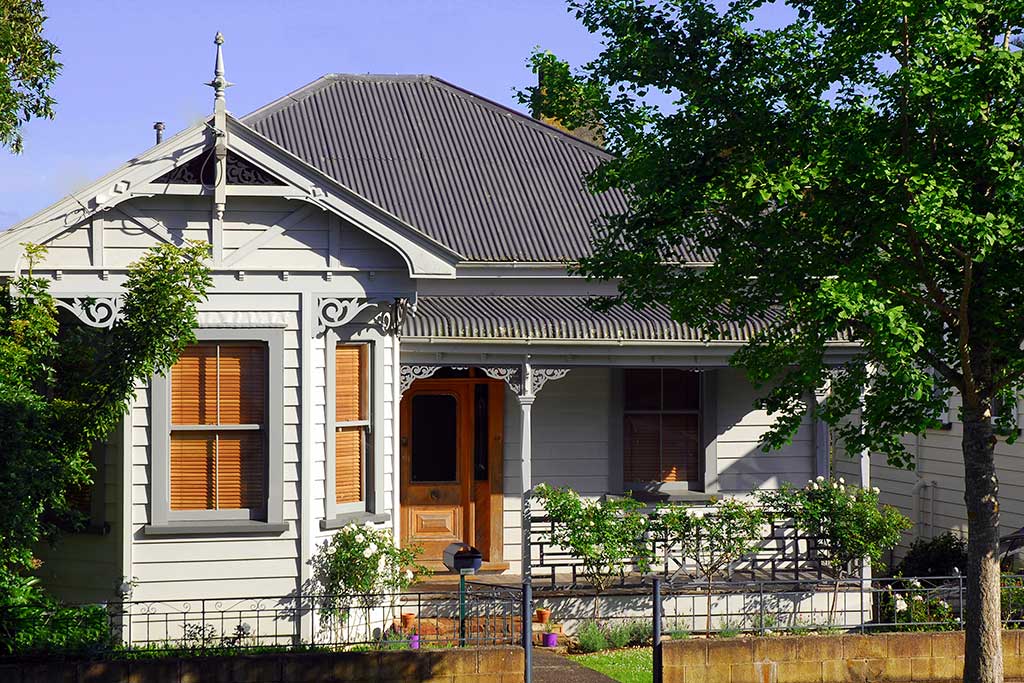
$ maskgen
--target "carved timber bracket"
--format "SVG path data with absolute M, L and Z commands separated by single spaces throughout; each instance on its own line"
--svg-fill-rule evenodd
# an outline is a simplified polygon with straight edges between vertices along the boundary
M 68 301 L 60 299 L 54 300 L 57 306 L 71 312 L 83 323 L 92 327 L 110 329 L 118 321 L 123 319 L 122 302 L 121 297 L 80 297 Z
M 549 381 L 561 379 L 565 377 L 570 372 L 569 368 L 532 368 L 530 374 L 530 382 L 531 388 L 530 393 L 534 395 L 538 394 L 543 386 Z
M 401 326 L 407 316 L 415 313 L 415 301 L 402 297 L 391 299 L 375 299 L 335 297 L 319 297 L 317 309 L 317 333 L 321 334 L 329 328 L 339 327 L 352 322 L 361 312 L 375 306 L 379 311 L 372 322 L 377 325 L 387 334 L 396 335 L 400 333 Z

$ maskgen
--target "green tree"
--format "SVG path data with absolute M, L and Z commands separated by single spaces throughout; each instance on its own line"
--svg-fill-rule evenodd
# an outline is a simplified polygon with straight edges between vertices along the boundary
M 122 307 L 123 317 L 109 330 L 96 329 L 60 315 L 45 280 L 34 276 L 32 269 L 46 249 L 26 244 L 27 273 L 0 284 L 0 437 L 0 539 L 0 606 L 10 600 L 24 603 L 36 598 L 28 574 L 34 567 L 33 549 L 40 540 L 55 538 L 58 529 L 50 513 L 73 516 L 65 494 L 74 489 L 91 483 L 90 449 L 116 427 L 134 396 L 136 384 L 170 368 L 186 344 L 193 342 L 197 305 L 204 298 L 211 279 L 205 261 L 209 251 L 206 244 L 188 243 L 182 247 L 164 244 L 152 249 L 128 270 Z
M 0 88 L 0 144 L 19 154 L 23 149 L 22 126 L 33 118 L 53 118 L 54 99 L 48 93 L 63 66 L 56 59 L 59 49 L 42 35 L 45 20 L 44 7 L 42 0 L 0 0 Z
M 756 550 L 764 534 L 764 525 L 770 521 L 768 515 L 760 508 L 732 499 L 723 499 L 711 510 L 699 512 L 686 505 L 669 505 L 660 507 L 658 511 L 659 526 L 664 529 L 669 547 L 679 548 L 684 558 L 692 559 L 706 582 L 706 630 L 711 634 L 713 581 L 715 576 L 724 570 L 733 562 Z
M 764 443 L 776 448 L 794 433 L 813 389 L 828 388 L 828 398 L 812 410 L 830 424 L 849 452 L 881 451 L 896 465 L 912 465 L 899 437 L 937 426 L 943 405 L 954 390 L 961 395 L 968 537 L 965 680 L 994 683 L 1002 678 L 998 549 L 999 509 L 993 451 L 999 433 L 1014 439 L 1014 411 L 992 408 L 1011 404 L 1022 388 L 1024 203 L 1022 55 L 1019 36 L 1024 17 L 1022 1 L 810 0 L 713 2 L 709 0 L 570 0 L 570 11 L 604 42 L 598 57 L 575 68 L 549 54 L 536 53 L 532 65 L 543 72 L 545 86 L 522 93 L 536 109 L 572 127 L 599 126 L 614 157 L 592 175 L 594 190 L 620 189 L 628 199 L 628 212 L 610 219 L 580 271 L 595 278 L 620 278 L 619 300 L 639 306 L 661 301 L 679 319 L 718 335 L 721 322 L 763 319 L 767 329 L 744 346 L 735 359 L 757 384 L 772 387 L 762 404 L 779 418 Z M 837 338 L 857 342 L 854 360 L 832 368 L 825 352 Z M 773 5 L 774 26 L 760 29 L 754 18 Z M 686 267 L 688 261 L 714 261 L 708 267 Z

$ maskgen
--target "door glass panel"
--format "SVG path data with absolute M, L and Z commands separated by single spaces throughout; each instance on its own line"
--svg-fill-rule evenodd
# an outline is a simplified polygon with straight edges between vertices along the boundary
M 412 398 L 411 453 L 411 481 L 416 482 L 450 482 L 457 481 L 457 399 L 450 395 L 417 395 Z
M 489 399 L 489 387 L 485 384 L 476 384 L 474 389 L 474 478 L 478 481 L 488 481 L 489 421 L 488 409 Z

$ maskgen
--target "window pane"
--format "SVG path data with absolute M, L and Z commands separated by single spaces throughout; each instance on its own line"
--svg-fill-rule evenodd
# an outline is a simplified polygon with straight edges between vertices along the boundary
M 660 409 L 661 375 L 661 369 L 626 369 L 624 373 L 624 407 L 626 411 L 647 410 L 656 410 Z
M 415 482 L 448 482 L 457 480 L 457 399 L 450 395 L 417 395 L 412 398 L 412 424 L 411 479 Z
M 336 383 L 335 384 L 336 420 L 340 422 L 347 421 L 358 421 L 367 419 L 366 373 L 367 369 L 367 345 L 337 345 L 335 352 Z
M 171 434 L 170 471 L 171 475 L 170 492 L 172 510 L 206 510 L 215 509 L 215 438 L 212 432 L 181 432 Z
M 217 414 L 216 345 L 193 345 L 186 348 L 177 362 L 171 369 L 171 424 L 191 425 L 206 424 L 216 424 Z
M 699 376 L 697 372 L 674 369 L 664 369 L 663 374 L 663 410 L 698 410 L 700 405 Z
M 474 389 L 474 480 L 479 481 L 488 481 L 489 441 L 489 386 L 485 384 L 475 384 Z
M 260 432 L 220 432 L 217 441 L 217 509 L 250 509 L 257 510 L 265 507 L 266 499 L 265 483 L 267 466 L 265 456 L 264 435 Z
M 267 363 L 265 346 L 249 344 L 247 345 L 220 345 L 219 375 L 220 424 L 263 424 L 265 417 L 265 405 L 267 389 L 266 381 Z
M 660 481 L 660 415 L 626 415 L 624 422 L 624 482 L 641 482 Z
M 335 439 L 335 480 L 336 502 L 341 503 L 360 502 L 363 498 L 362 492 L 363 486 L 363 427 L 338 428 Z
M 699 448 L 698 429 L 698 419 L 696 415 L 675 415 L 667 414 L 662 416 L 662 462 L 661 481 L 694 481 L 698 479 L 698 452 Z

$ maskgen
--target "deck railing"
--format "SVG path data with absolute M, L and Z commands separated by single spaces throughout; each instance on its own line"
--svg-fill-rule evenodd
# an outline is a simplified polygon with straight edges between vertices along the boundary
M 789 520 L 776 517 L 765 526 L 765 533 L 756 550 L 730 566 L 728 572 L 728 579 L 767 580 L 771 581 L 825 579 L 830 575 L 821 559 L 823 540 L 800 533 Z M 568 550 L 557 545 L 553 540 L 554 520 L 542 513 L 535 513 L 528 517 L 528 535 L 532 560 L 531 573 L 537 588 L 579 587 L 583 581 L 580 572 L 583 563 Z M 657 532 L 658 524 L 649 524 L 646 539 L 654 561 L 651 570 L 667 580 L 677 581 L 696 576 L 696 567 L 692 558 L 685 557 L 680 547 L 669 540 L 665 532 Z M 623 565 L 624 582 L 637 578 L 635 560 Z M 649 516 L 656 519 L 657 511 L 652 511 Z

